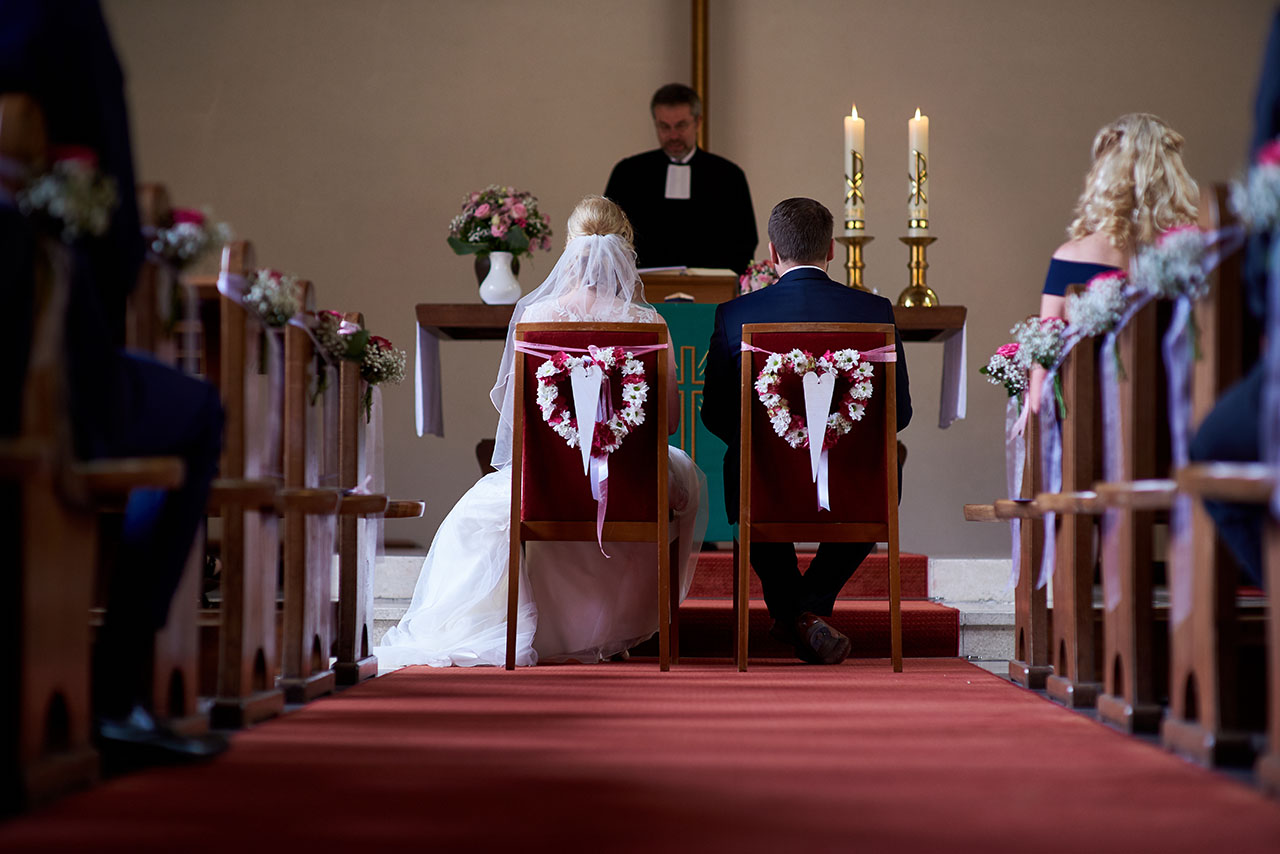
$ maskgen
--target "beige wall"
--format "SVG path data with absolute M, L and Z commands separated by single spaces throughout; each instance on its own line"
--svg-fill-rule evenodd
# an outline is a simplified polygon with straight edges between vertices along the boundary
M 415 302 L 477 300 L 470 261 L 451 255 L 444 234 L 463 194 L 491 182 L 514 184 L 537 193 L 561 238 L 564 220 L 579 196 L 602 190 L 614 160 L 654 146 L 646 101 L 657 84 L 689 78 L 689 5 L 686 0 L 505 2 L 108 0 L 105 7 L 127 75 L 140 178 L 166 182 L 178 203 L 207 205 L 257 245 L 261 261 L 315 280 L 323 307 L 363 311 L 371 328 L 411 350 Z M 1073 0 L 841 2 L 837 0 L 715 0 L 711 4 L 711 148 L 741 164 L 750 179 L 761 234 L 772 203 L 791 195 L 811 195 L 839 209 L 841 118 L 854 99 L 867 124 L 868 280 L 892 298 L 906 285 L 906 248 L 895 240 L 904 230 L 906 119 L 918 105 L 931 117 L 931 282 L 945 302 L 969 306 L 970 417 L 943 432 L 936 427 L 941 347 L 908 344 L 916 418 L 902 436 L 911 449 L 902 505 L 902 548 L 938 556 L 995 556 L 1008 553 L 1002 529 L 962 522 L 960 506 L 1001 492 L 1003 393 L 975 373 L 1014 322 L 1035 311 L 1047 258 L 1063 236 L 1096 128 L 1124 111 L 1159 113 L 1187 137 L 1187 163 L 1201 181 L 1223 180 L 1240 168 L 1250 128 L 1252 90 L 1272 5 L 1271 0 Z M 410 384 L 386 392 L 388 481 L 394 495 L 428 497 L 426 519 L 397 525 L 394 533 L 428 543 L 441 518 L 475 478 L 474 440 L 493 431 L 494 415 L 486 397 L 501 349 L 497 343 L 444 344 L 446 439 L 414 437 Z M 520 276 L 527 291 L 550 269 L 555 257 L 542 253 Z

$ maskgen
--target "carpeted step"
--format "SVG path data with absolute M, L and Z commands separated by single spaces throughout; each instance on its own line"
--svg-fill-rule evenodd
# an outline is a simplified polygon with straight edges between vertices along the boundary
M 733 604 L 727 599 L 687 599 L 680 608 L 680 653 L 682 658 L 730 658 L 733 654 Z M 902 601 L 903 653 L 905 657 L 955 657 L 959 650 L 959 613 L 956 609 L 926 601 Z M 841 600 L 836 603 L 830 623 L 851 638 L 853 658 L 887 658 L 890 654 L 889 606 L 887 601 Z M 768 633 L 772 622 L 762 599 L 752 599 L 750 603 L 748 655 L 755 658 L 785 658 L 792 656 L 792 650 L 773 639 Z M 632 650 L 633 655 L 657 656 L 656 638 Z
M 734 570 L 733 551 L 704 551 L 699 555 L 697 570 L 689 598 L 732 597 Z M 841 599 L 859 598 L 888 599 L 888 552 L 876 551 L 867 558 L 846 584 L 840 595 Z M 928 597 L 928 557 L 921 554 L 899 553 L 901 596 L 905 599 L 923 599 Z M 752 571 L 750 575 L 750 597 L 759 599 L 763 595 L 758 579 Z M 805 571 L 813 557 L 813 552 L 802 552 L 798 554 L 800 569 Z

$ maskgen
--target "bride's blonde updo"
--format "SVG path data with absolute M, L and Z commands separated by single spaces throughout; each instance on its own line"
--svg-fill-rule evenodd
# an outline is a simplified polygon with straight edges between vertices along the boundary
M 1165 230 L 1197 222 L 1197 187 L 1182 161 L 1183 137 L 1155 115 L 1133 112 L 1122 116 L 1099 131 L 1093 142 L 1093 163 L 1075 210 L 1076 217 L 1067 231 L 1071 239 L 1079 239 L 1098 232 L 1106 233 L 1112 246 L 1124 252 L 1132 252 L 1140 246 L 1151 243 Z
M 569 217 L 567 225 L 567 240 L 590 235 L 617 235 L 626 243 L 629 248 L 633 248 L 633 229 L 626 215 L 616 203 L 600 195 L 588 195 L 579 203 Z

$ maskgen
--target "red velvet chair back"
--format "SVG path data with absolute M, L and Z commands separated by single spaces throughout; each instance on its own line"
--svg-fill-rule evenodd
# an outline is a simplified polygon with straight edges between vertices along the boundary
M 748 465 L 743 469 L 751 474 L 751 520 L 759 522 L 840 523 L 859 522 L 888 523 L 885 434 L 895 435 L 888 422 L 886 383 L 889 363 L 874 363 L 873 392 L 862 419 L 829 450 L 830 511 L 820 510 L 807 447 L 793 448 L 773 430 L 764 407 L 750 388 L 751 422 Z M 749 344 L 782 354 L 798 347 L 820 356 L 824 351 L 844 349 L 870 350 L 886 345 L 885 331 L 851 331 L 847 332 L 777 332 L 752 334 Z M 800 377 L 784 372 L 780 394 L 788 400 L 793 414 L 804 417 L 804 395 Z M 743 358 L 751 357 L 751 381 L 753 385 L 768 355 L 749 351 Z M 833 410 L 848 386 L 842 377 L 836 383 Z M 888 326 L 887 343 L 893 345 L 892 328 Z
M 536 355 L 518 354 L 523 360 L 523 430 L 517 438 L 522 448 L 521 519 L 543 521 L 595 521 L 597 511 L 579 449 L 568 445 L 543 419 L 537 401 L 537 371 L 546 360 Z M 666 354 L 660 351 L 640 356 L 649 387 L 644 423 L 635 427 L 609 459 L 609 491 L 606 522 L 652 522 L 656 520 L 657 497 L 657 471 L 654 452 L 660 429 L 665 436 L 665 425 L 657 424 L 658 371 L 666 371 Z M 658 344 L 666 340 L 664 324 L 519 324 L 516 335 L 529 343 L 575 348 Z M 620 374 L 615 371 L 610 384 L 615 411 L 622 408 Z M 571 399 L 571 389 L 566 378 L 561 387 L 564 395 Z

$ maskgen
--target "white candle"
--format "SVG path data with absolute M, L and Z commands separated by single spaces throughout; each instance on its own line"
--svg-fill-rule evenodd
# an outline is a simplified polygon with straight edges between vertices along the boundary
M 846 231 L 854 228 L 850 223 L 863 221 L 865 212 L 865 200 L 862 187 L 863 159 L 865 155 L 865 120 L 859 117 L 854 103 L 850 115 L 844 117 L 843 186 Z
M 909 120 L 909 158 L 908 173 L 910 177 L 909 192 L 909 235 L 927 233 L 928 209 L 928 200 L 932 187 L 932 181 L 927 180 L 929 151 L 928 136 L 929 119 L 917 109 L 914 117 Z

